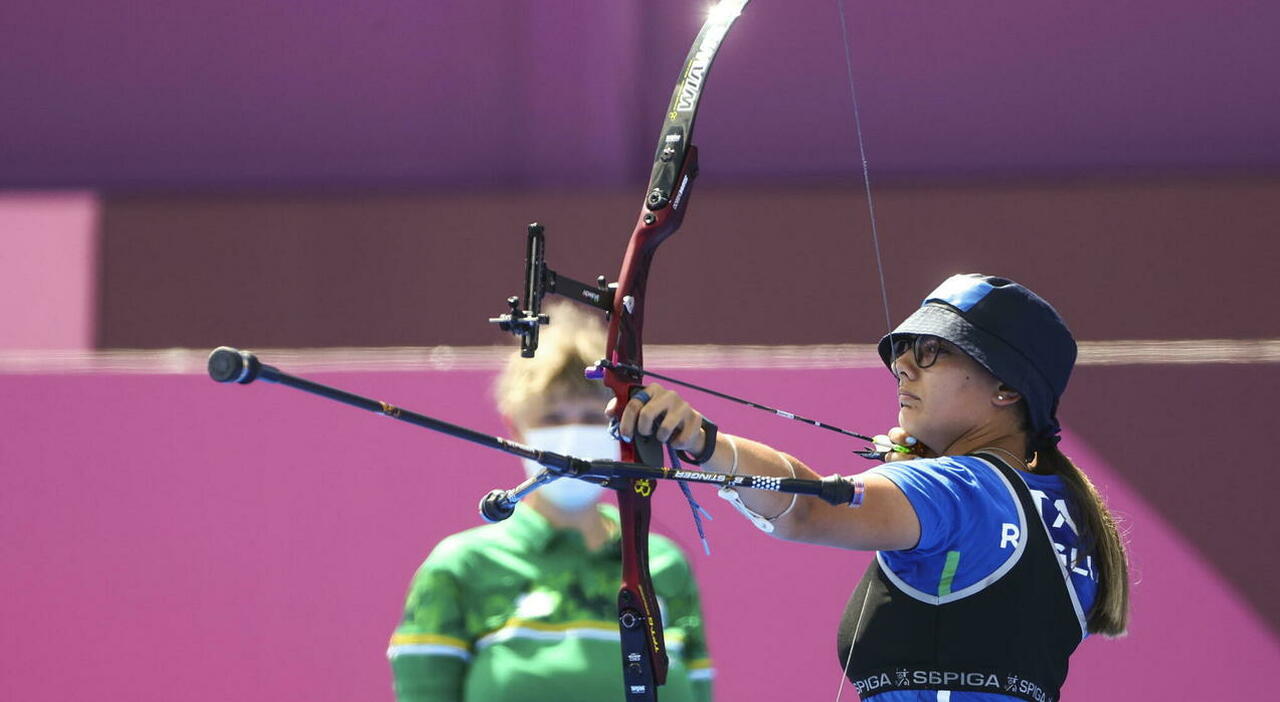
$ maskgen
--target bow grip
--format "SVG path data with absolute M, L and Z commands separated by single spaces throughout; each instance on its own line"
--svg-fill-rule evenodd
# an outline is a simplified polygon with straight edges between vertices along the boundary
M 634 449 L 636 461 L 652 467 L 661 467 L 665 465 L 664 445 L 651 435 L 641 435 L 637 433 L 632 436 L 631 444 Z M 628 398 L 634 398 L 635 394 L 642 389 L 640 385 L 633 385 L 628 388 Z

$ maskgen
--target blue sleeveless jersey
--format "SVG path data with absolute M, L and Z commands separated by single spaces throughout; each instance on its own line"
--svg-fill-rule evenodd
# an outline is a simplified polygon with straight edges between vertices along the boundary
M 1083 638 L 1086 634 L 1085 619 L 1097 592 L 1097 574 L 1093 556 L 1080 558 L 1079 511 L 1059 476 L 1017 472 L 1035 499 L 1038 515 L 1023 515 L 1019 500 L 1001 472 L 975 456 L 949 456 L 883 464 L 870 472 L 887 478 L 902 490 L 914 508 L 920 523 L 920 540 L 912 549 L 877 552 L 878 561 L 892 583 L 920 600 L 943 603 L 975 594 L 1007 572 L 1020 556 L 1021 535 L 1026 528 L 1046 529 L 1060 564 L 1071 584 L 1070 595 Z M 982 692 L 916 691 L 887 691 L 875 696 L 876 702 L 1003 702 L 1018 698 Z

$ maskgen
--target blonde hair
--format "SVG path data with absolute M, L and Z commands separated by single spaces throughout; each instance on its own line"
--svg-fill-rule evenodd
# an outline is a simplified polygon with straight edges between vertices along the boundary
M 541 329 L 538 348 L 533 358 L 521 358 L 518 351 L 513 353 L 494 384 L 494 395 L 499 411 L 513 421 L 528 416 L 549 405 L 569 398 L 598 397 L 603 401 L 612 395 L 602 382 L 585 379 L 583 370 L 604 357 L 606 329 L 598 317 L 569 302 L 556 301 L 543 308 L 552 321 Z
M 1092 555 L 1098 571 L 1098 588 L 1093 605 L 1087 616 L 1088 631 L 1114 638 L 1126 634 L 1129 610 L 1129 586 L 1127 553 L 1115 520 L 1098 491 L 1086 474 L 1055 446 L 1039 448 L 1031 468 L 1037 473 L 1058 475 L 1067 486 L 1084 517 L 1080 532 L 1082 546 L 1077 563 Z

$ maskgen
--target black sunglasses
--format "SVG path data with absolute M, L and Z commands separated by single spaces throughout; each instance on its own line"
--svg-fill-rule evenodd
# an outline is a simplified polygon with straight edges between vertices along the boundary
M 902 335 L 893 337 L 892 358 L 894 362 L 909 350 L 913 350 L 913 359 L 918 368 L 927 368 L 934 365 L 940 352 L 943 348 L 943 340 L 938 337 L 929 335 Z

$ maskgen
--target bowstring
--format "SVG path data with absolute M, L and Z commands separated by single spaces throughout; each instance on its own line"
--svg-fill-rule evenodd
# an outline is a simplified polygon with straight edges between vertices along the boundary
M 870 172 L 854 78 L 851 45 L 844 0 L 836 0 L 843 42 L 847 77 L 860 159 L 867 203 L 875 258 L 887 329 L 891 347 L 893 326 L 887 294 L 887 288 L 879 238 L 870 178 Z M 851 639 L 849 652 L 843 665 L 835 702 L 839 702 L 848 676 L 847 672 L 851 662 L 857 635 L 865 609 L 865 600 Z
M 860 115 L 860 110 L 855 86 L 851 48 L 845 10 L 844 0 L 836 0 L 842 34 L 847 76 L 857 141 L 861 162 L 865 193 L 867 201 L 873 246 L 884 310 L 886 325 L 891 335 L 893 325 L 887 295 L 887 289 L 871 185 L 869 165 Z

